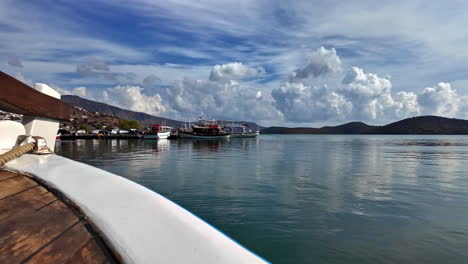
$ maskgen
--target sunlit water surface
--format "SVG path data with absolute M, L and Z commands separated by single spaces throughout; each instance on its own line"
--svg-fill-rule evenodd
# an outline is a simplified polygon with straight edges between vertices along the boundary
M 468 263 L 468 136 L 367 136 L 333 135 L 262 135 L 256 139 L 234 139 L 223 141 L 166 140 L 162 141 L 116 140 L 82 140 L 58 142 L 56 148 L 58 154 L 126 177 L 160 193 L 191 211 L 256 253 L 275 263 Z

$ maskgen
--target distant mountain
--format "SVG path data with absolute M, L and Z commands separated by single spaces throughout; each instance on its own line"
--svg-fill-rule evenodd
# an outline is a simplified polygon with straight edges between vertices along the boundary
M 366 124 L 362 122 L 351 122 L 342 125 L 336 126 L 326 126 L 319 129 L 318 128 L 318 132 L 321 134 L 366 134 L 380 127 L 375 126 L 371 126 Z
M 353 122 L 337 126 L 327 126 L 320 128 L 306 128 L 302 127 L 298 128 L 276 127 L 271 127 L 261 130 L 261 134 L 468 134 L 468 120 L 456 119 L 433 116 L 420 116 L 402 120 L 383 126 L 371 126 L 361 122 Z
M 98 112 L 115 116 L 121 119 L 132 120 L 138 120 L 141 124 L 145 126 L 149 126 L 153 124 L 165 124 L 169 126 L 178 127 L 183 127 L 185 123 L 181 121 L 160 117 L 154 116 L 149 114 L 127 110 L 117 107 L 103 103 L 82 98 L 78 96 L 72 95 L 64 95 L 60 98 L 64 101 L 74 106 L 79 107 L 91 112 Z M 251 122 L 240 121 L 236 121 L 236 123 L 246 124 L 250 127 L 254 129 L 261 129 L 264 128 L 255 123 Z
M 468 120 L 449 118 L 440 117 L 436 116 L 419 116 L 398 121 L 375 129 L 370 132 L 373 134 L 468 134 Z
M 320 128 L 296 127 L 297 128 L 277 127 L 271 127 L 261 130 L 261 134 L 364 134 L 369 132 L 378 127 L 370 126 L 364 123 L 360 122 L 352 122 L 337 126 L 327 126 Z

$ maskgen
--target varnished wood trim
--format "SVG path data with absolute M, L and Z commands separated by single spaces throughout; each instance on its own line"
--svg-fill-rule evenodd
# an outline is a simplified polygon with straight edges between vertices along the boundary
M 20 81 L 5 73 L 0 71 L 0 110 L 17 113 L 43 117 L 60 120 L 68 120 L 73 107 L 61 100 L 47 95 L 40 92 Z

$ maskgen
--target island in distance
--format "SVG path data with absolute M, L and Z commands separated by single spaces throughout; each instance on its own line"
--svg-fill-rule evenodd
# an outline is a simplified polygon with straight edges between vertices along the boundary
M 260 134 L 436 134 L 464 134 L 468 135 L 468 120 L 448 118 L 436 116 L 420 116 L 404 119 L 396 122 L 381 126 L 376 126 L 368 125 L 362 122 L 352 122 L 336 126 L 327 126 L 319 128 L 303 127 L 297 127 L 293 128 L 285 127 L 269 127 L 265 128 L 255 123 L 242 121 L 241 122 L 250 124 L 248 126 L 260 130 Z M 99 112 L 115 116 L 121 119 L 130 119 L 139 121 L 144 125 L 149 125 L 163 122 L 170 126 L 179 127 L 183 126 L 185 122 L 155 116 L 144 113 L 127 110 L 113 106 L 75 96 L 66 95 L 62 96 L 62 100 L 74 106 L 82 108 L 92 112 Z
M 468 120 L 448 118 L 436 116 L 419 116 L 401 120 L 399 121 L 382 126 L 374 126 L 368 125 L 362 122 L 352 122 L 336 126 L 327 126 L 320 128 L 296 127 L 298 128 L 278 127 L 269 127 L 261 130 L 261 134 L 432 134 L 436 135 L 447 134 L 464 134 L 468 135 Z

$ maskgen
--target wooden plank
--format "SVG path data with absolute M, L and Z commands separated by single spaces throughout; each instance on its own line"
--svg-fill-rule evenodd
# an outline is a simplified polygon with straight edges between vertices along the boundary
M 8 197 L 4 199 L 0 200 L 0 224 L 12 218 L 34 213 L 38 209 L 58 199 L 51 193 L 41 186 L 38 185 L 28 190 Z M 24 177 L 23 175 L 18 177 Z
M 47 263 L 51 264 L 56 263 L 64 263 L 73 258 L 81 251 L 83 247 L 87 244 L 89 240 L 93 239 L 89 233 L 81 223 L 80 223 L 68 230 L 57 239 L 40 251 L 27 261 L 24 263 L 36 264 Z
M 37 183 L 32 180 L 28 178 L 23 176 L 24 177 L 16 177 L 0 182 L 0 199 L 2 199 L 9 196 L 23 191 L 34 186 L 38 185 Z
M 102 251 L 103 250 L 99 247 L 94 239 L 90 240 L 89 240 L 87 244 L 80 249 L 70 260 L 65 263 L 68 264 L 75 264 L 79 263 L 88 264 L 96 264 L 109 263 L 113 263 L 113 261 L 111 261 L 106 257 Z
M 0 263 L 92 263 L 115 263 L 107 251 L 98 245 L 95 238 L 84 226 L 85 220 L 80 221 L 73 211 L 69 208 L 53 194 L 30 178 L 14 172 L 0 171 Z
M 65 231 L 79 220 L 70 209 L 65 206 L 62 202 L 56 201 L 40 210 L 36 211 L 36 213 L 11 219 L 0 225 L 0 263 L 17 263 L 25 259 L 46 245 Z
M 61 100 L 42 93 L 5 73 L 0 71 L 0 109 L 6 111 L 35 116 L 39 116 L 54 119 L 65 120 L 69 119 L 73 107 Z
M 3 181 L 9 179 L 13 177 L 15 177 L 19 174 L 15 172 L 5 171 L 0 171 L 0 181 Z

